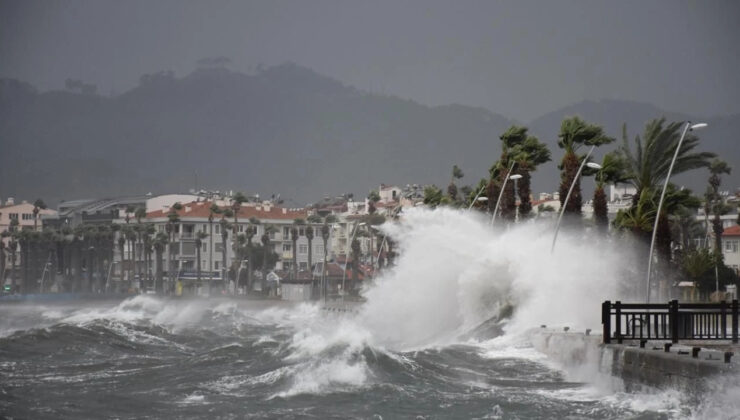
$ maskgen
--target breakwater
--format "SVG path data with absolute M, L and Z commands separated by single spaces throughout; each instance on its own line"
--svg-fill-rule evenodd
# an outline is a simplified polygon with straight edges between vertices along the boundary
M 602 336 L 576 332 L 555 331 L 540 329 L 532 333 L 532 344 L 536 349 L 578 376 L 609 375 L 622 381 L 626 390 L 647 386 L 661 389 L 668 388 L 681 390 L 690 395 L 698 395 L 707 389 L 707 380 L 718 377 L 738 375 L 740 367 L 735 359 L 732 345 L 728 343 L 699 343 L 704 346 L 692 346 L 661 341 L 636 341 L 626 340 L 621 344 L 602 344 Z

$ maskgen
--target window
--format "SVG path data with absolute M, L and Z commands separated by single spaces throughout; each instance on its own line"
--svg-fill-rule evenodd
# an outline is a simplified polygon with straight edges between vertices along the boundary
M 291 251 L 291 244 L 289 243 L 284 243 L 283 246 L 283 251 L 286 252 Z
M 737 253 L 738 251 L 739 241 L 737 240 L 728 240 L 726 241 L 725 242 L 725 253 Z
M 175 254 L 180 254 L 180 244 L 176 242 L 175 242 L 171 244 L 172 253 Z
M 31 213 L 23 213 L 22 216 L 22 220 L 33 220 L 33 214 Z
M 315 252 L 315 254 L 319 255 L 323 255 L 324 251 L 324 247 L 323 244 L 318 244 L 314 246 Z
M 204 242 L 202 242 L 201 247 L 201 252 L 207 252 L 207 246 L 208 244 Z
M 298 247 L 298 253 L 301 254 L 307 254 L 308 252 L 308 246 L 305 244 L 299 244 Z
M 288 238 L 290 237 L 290 228 L 288 227 L 283 227 L 283 237 L 287 239 Z
M 299 265 L 299 269 L 302 270 L 306 270 L 308 269 L 308 265 L 307 262 L 300 262 Z
M 220 232 L 220 225 L 216 224 L 215 227 L 215 234 L 219 234 Z
M 195 253 L 195 243 L 193 242 L 183 242 L 182 247 L 182 253 L 186 255 L 194 255 Z
M 276 239 L 275 238 L 275 236 L 276 232 L 274 230 L 269 232 L 269 238 L 272 240 Z
M 305 236 L 305 232 L 304 228 L 300 228 L 299 231 L 299 236 Z
M 214 264 L 214 270 L 219 270 L 219 261 L 215 261 Z
M 9 218 L 12 220 L 18 220 L 18 213 L 9 213 Z
M 222 252 L 223 250 L 223 244 L 221 243 L 216 243 L 214 247 L 215 252 Z

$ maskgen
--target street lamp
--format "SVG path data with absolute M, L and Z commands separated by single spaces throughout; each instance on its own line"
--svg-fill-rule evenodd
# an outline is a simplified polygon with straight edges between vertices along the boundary
M 344 304 L 346 292 L 345 283 L 346 278 L 346 274 L 347 260 L 351 244 L 353 241 L 359 227 L 367 224 L 363 222 L 356 225 L 353 230 L 350 241 L 347 243 L 345 255 L 345 259 L 343 271 L 342 286 L 342 303 Z
M 705 123 L 698 123 L 692 125 L 690 121 L 686 121 L 685 126 L 677 146 L 667 174 L 661 194 L 656 214 L 652 233 L 651 244 L 649 253 L 648 264 L 646 279 L 646 302 L 650 304 L 650 290 L 651 272 L 654 247 L 661 210 L 670 177 L 676 160 L 681 148 L 682 143 L 686 135 L 689 130 L 693 131 L 694 130 L 703 128 L 708 125 Z
M 502 197 L 505 190 L 506 185 L 507 181 L 511 178 L 511 173 L 516 162 L 512 162 L 507 173 L 506 178 L 505 178 L 499 195 L 495 206 L 493 214 L 491 219 L 490 226 L 493 227 L 501 200 Z
M 482 192 L 486 189 L 487 185 L 483 185 L 475 197 L 472 201 L 468 209 L 469 212 L 477 201 L 486 201 L 488 197 L 481 197 Z
M 516 197 L 518 194 L 517 183 L 518 179 L 522 179 L 522 175 L 518 174 L 516 174 L 511 176 L 510 175 L 510 179 L 514 180 L 514 187 L 515 207 L 515 223 L 518 222 L 519 209 L 519 205 L 517 204 L 516 203 Z
M 588 152 L 584 158 L 569 188 L 569 190 L 564 201 L 561 207 L 551 247 L 551 255 L 554 251 L 554 248 L 564 213 L 566 207 L 570 197 L 575 185 L 576 181 L 580 179 L 581 172 L 586 165 L 594 169 L 601 169 L 601 165 L 593 162 L 588 162 L 588 160 L 595 147 L 595 145 L 590 148 Z

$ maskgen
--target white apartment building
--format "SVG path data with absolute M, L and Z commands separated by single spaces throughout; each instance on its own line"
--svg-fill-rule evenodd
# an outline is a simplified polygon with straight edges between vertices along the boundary
M 203 278 L 220 279 L 223 271 L 223 257 L 226 252 L 226 269 L 230 266 L 234 256 L 233 246 L 234 236 L 233 227 L 229 227 L 225 250 L 223 246 L 221 231 L 221 215 L 215 214 L 212 223 L 208 222 L 212 201 L 195 201 L 182 204 L 182 209 L 178 211 L 179 222 L 175 225 L 174 242 L 175 265 L 179 272 L 193 272 L 197 269 L 195 240 L 198 232 L 204 232 L 209 235 L 202 240 L 201 255 L 201 269 Z M 300 268 L 308 268 L 308 239 L 305 232 L 309 225 L 295 225 L 294 220 L 299 219 L 306 220 L 308 213 L 305 209 L 290 209 L 273 206 L 268 202 L 260 204 L 244 203 L 237 214 L 237 235 L 245 233 L 251 218 L 256 218 L 260 223 L 254 225 L 257 230 L 251 242 L 260 245 L 262 236 L 269 225 L 275 229 L 270 233 L 270 245 L 275 253 L 280 257 L 275 268 L 280 271 L 292 269 L 293 253 L 297 251 L 296 260 Z M 149 212 L 143 223 L 154 225 L 157 232 L 165 233 L 168 220 L 169 206 L 163 205 L 162 209 Z M 312 250 L 312 263 L 323 260 L 324 248 L 321 233 L 321 225 L 311 225 L 314 231 L 314 237 L 311 244 Z M 294 251 L 290 231 L 294 226 L 298 231 L 298 240 Z M 229 217 L 228 222 L 233 225 L 235 217 Z M 125 223 L 122 218 L 116 223 Z M 120 254 L 115 258 L 120 262 Z
M 740 225 L 734 224 L 736 225 L 726 228 L 722 234 L 722 249 L 725 265 L 735 270 L 736 273 L 740 274 Z

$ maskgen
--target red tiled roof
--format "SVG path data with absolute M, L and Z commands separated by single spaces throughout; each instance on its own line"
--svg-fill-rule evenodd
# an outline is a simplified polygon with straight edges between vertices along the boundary
M 722 236 L 740 236 L 740 225 L 735 225 L 728 228 L 724 229 Z
M 264 206 L 246 206 L 244 205 L 240 207 L 237 217 L 244 220 L 254 217 L 258 219 L 285 219 L 292 220 L 298 218 L 305 219 L 308 215 L 307 210 L 292 210 L 284 209 L 280 207 L 270 206 L 270 210 L 266 211 Z M 183 204 L 183 208 L 177 212 L 180 218 L 207 218 L 210 214 L 210 207 L 212 203 L 207 200 L 202 202 L 194 202 Z M 170 210 L 158 210 L 147 213 L 147 219 L 166 217 Z M 223 210 L 231 207 L 225 206 L 220 208 Z M 220 218 L 220 215 L 214 215 L 215 218 Z

